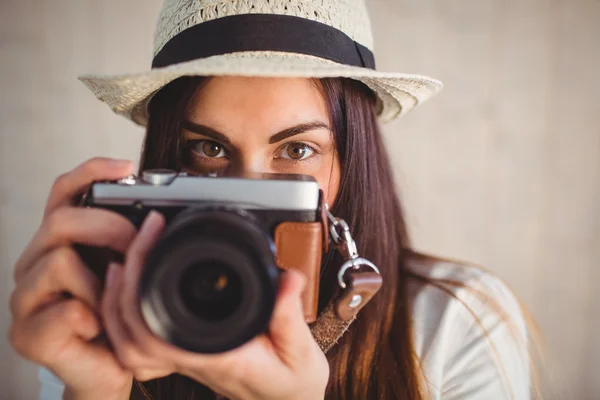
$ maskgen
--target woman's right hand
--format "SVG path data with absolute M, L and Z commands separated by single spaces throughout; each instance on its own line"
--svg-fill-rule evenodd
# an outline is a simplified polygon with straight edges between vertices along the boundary
M 136 234 L 136 229 L 127 219 L 115 213 L 99 209 L 87 209 L 76 207 L 75 200 L 93 181 L 119 179 L 133 172 L 132 162 L 97 158 L 88 161 L 57 179 L 50 193 L 41 225 L 15 265 L 14 276 L 16 285 L 11 297 L 10 306 L 13 318 L 9 336 L 12 346 L 24 357 L 46 367 L 66 384 L 65 398 L 80 399 L 129 399 L 132 382 L 132 374 L 121 366 L 106 343 L 98 338 L 103 329 L 99 318 L 100 312 L 101 284 L 98 279 L 82 261 L 73 248 L 74 244 L 108 247 L 121 253 L 125 252 Z

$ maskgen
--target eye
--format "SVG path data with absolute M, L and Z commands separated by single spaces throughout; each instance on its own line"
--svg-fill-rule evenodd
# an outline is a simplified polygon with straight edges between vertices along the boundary
M 217 142 L 209 140 L 200 140 L 191 144 L 191 149 L 198 154 L 203 157 L 210 158 L 221 158 L 227 156 L 226 152 L 223 146 Z
M 304 143 L 291 143 L 284 146 L 281 150 L 280 157 L 286 159 L 298 161 L 305 159 L 309 157 L 314 154 L 315 150 L 310 146 Z

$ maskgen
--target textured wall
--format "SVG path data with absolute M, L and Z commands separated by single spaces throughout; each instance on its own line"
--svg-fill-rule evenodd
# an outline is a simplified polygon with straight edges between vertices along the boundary
M 593 0 L 461 0 L 455 1 L 369 0 L 374 22 L 379 69 L 428 74 L 443 80 L 447 86 L 440 96 L 408 116 L 384 128 L 417 248 L 483 264 L 503 277 L 530 308 L 545 334 L 551 356 L 558 364 L 562 391 L 551 398 L 587 399 L 600 398 L 600 306 L 594 288 L 600 278 L 600 116 L 598 103 L 600 60 L 600 2 Z M 81 72 L 113 73 L 143 70 L 149 62 L 152 32 L 160 4 L 158 0 L 2 0 L 0 4 L 0 300 L 5 305 L 12 287 L 11 267 L 39 223 L 44 201 L 54 177 L 93 155 L 136 158 L 143 133 L 131 123 L 114 116 L 73 78 Z M 4 342 L 0 346 L 0 399 L 34 399 L 38 388 L 33 365 L 20 360 Z M 7 307 L 0 307 L 0 324 L 4 332 L 9 320 Z

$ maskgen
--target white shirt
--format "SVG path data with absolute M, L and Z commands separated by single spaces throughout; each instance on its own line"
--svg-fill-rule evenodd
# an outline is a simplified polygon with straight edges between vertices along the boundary
M 424 285 L 411 280 L 409 284 L 409 297 L 412 301 L 414 338 L 415 351 L 421 362 L 431 399 L 456 400 L 523 400 L 531 398 L 529 358 L 526 325 L 520 305 L 508 287 L 498 278 L 478 268 L 447 262 L 439 262 L 429 266 L 421 264 L 410 268 L 420 275 L 438 280 L 449 280 L 461 283 L 464 287 L 445 285 L 454 296 L 430 285 Z
M 439 280 L 445 279 L 458 282 L 465 287 L 446 286 L 454 296 L 435 287 L 411 280 L 408 286 L 408 297 L 412 304 L 414 345 L 422 366 L 431 399 L 456 400 L 524 400 L 530 398 L 530 377 L 526 327 L 519 303 L 504 283 L 494 276 L 479 269 L 448 262 L 438 262 L 428 266 L 422 263 L 409 267 L 420 275 Z M 40 368 L 39 377 L 41 384 L 40 400 L 62 400 L 63 384 L 45 368 Z

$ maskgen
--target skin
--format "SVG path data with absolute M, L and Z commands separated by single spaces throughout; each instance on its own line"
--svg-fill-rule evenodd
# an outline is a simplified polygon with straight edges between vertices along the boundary
M 186 167 L 196 172 L 210 172 L 217 171 L 227 174 L 247 172 L 290 173 L 311 175 L 317 179 L 329 203 L 333 204 L 338 188 L 340 176 L 340 167 L 336 154 L 326 104 L 315 82 L 306 79 L 247 78 L 243 77 L 217 77 L 209 80 L 191 99 L 186 115 L 186 128 L 184 134 L 190 156 Z
M 15 265 L 15 286 L 10 303 L 13 320 L 9 333 L 12 346 L 23 356 L 52 370 L 66 384 L 65 399 L 128 399 L 133 377 L 146 380 L 177 373 L 193 378 L 233 400 L 324 398 L 329 371 L 326 359 L 313 338 L 302 314 L 300 296 L 306 279 L 294 271 L 282 274 L 275 310 L 267 333 L 232 351 L 217 355 L 205 355 L 186 352 L 164 343 L 150 333 L 141 319 L 135 295 L 141 269 L 147 254 L 164 228 L 164 219 L 158 213 L 151 213 L 138 232 L 124 217 L 104 210 L 76 208 L 73 199 L 93 181 L 118 179 L 132 173 L 134 168 L 131 162 L 98 158 L 86 162 L 58 178 L 51 191 L 41 225 Z M 210 79 L 193 97 L 186 114 L 187 127 L 184 131 L 185 169 L 194 172 L 216 171 L 222 174 L 235 174 L 245 172 L 296 173 L 312 175 L 317 179 L 329 203 L 333 203 L 339 186 L 340 167 L 336 155 L 325 103 L 316 84 L 309 79 L 289 79 L 224 77 Z M 74 243 L 109 247 L 125 254 L 124 265 L 110 264 L 104 289 L 71 248 Z M 113 350 L 96 337 L 103 331 L 107 333 Z M 69 299 L 62 296 L 65 291 L 73 294 Z

